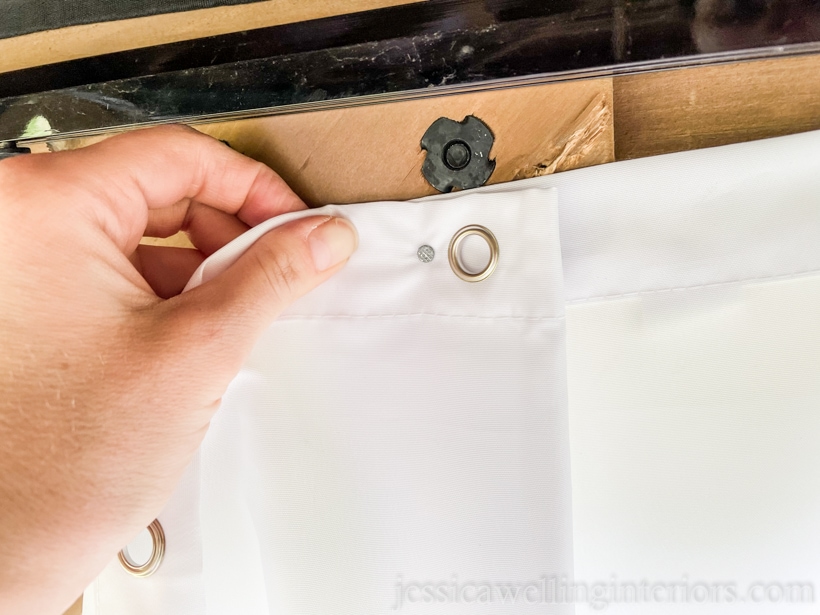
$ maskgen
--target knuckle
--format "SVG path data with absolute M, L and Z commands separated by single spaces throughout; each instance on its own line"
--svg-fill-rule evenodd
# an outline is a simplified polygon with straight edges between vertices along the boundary
M 299 294 L 301 282 L 304 277 L 304 267 L 301 262 L 300 253 L 286 245 L 276 244 L 270 241 L 262 241 L 256 254 L 258 264 L 263 272 L 270 291 L 277 300 L 283 302 L 287 301 Z
M 188 150 L 196 147 L 200 144 L 200 140 L 208 137 L 189 126 L 182 124 L 168 124 L 126 132 L 113 138 L 127 140 L 134 139 L 135 144 L 141 140 L 152 144 L 156 141 L 161 141 L 165 150 L 169 149 L 173 151 L 178 151 L 181 156 Z
M 192 137 L 201 136 L 202 133 L 187 125 L 178 123 L 174 123 L 156 127 L 153 129 L 159 131 L 164 131 L 171 135 L 180 135 L 184 137 Z

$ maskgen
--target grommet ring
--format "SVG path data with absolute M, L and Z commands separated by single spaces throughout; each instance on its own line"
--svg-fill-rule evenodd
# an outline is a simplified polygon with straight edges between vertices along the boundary
M 450 243 L 448 253 L 449 262 L 452 270 L 459 278 L 467 282 L 479 282 L 489 277 L 494 271 L 497 265 L 499 256 L 499 245 L 497 240 L 493 233 L 488 229 L 479 225 L 469 225 L 456 232 Z M 490 248 L 490 260 L 484 269 L 476 273 L 471 273 L 465 270 L 459 259 L 459 249 L 462 241 L 472 235 L 476 235 L 484 239 Z
M 165 537 L 163 529 L 159 521 L 155 519 L 147 528 L 152 540 L 152 551 L 148 560 L 143 564 L 135 564 L 130 558 L 127 547 L 123 548 L 118 554 L 118 559 L 123 568 L 130 574 L 137 577 L 147 577 L 153 574 L 157 570 L 161 563 L 165 552 Z

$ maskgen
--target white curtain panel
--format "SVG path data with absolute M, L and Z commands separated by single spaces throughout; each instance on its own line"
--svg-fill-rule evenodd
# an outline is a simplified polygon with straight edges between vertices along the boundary
M 164 562 L 153 576 L 136 579 L 113 561 L 85 594 L 84 613 L 100 615 L 303 615 L 607 613 L 817 613 L 820 575 L 820 132 L 614 164 L 413 202 L 335 206 L 283 216 L 257 227 L 207 260 L 188 284 L 191 288 L 221 273 L 265 231 L 294 217 L 327 213 L 349 218 L 360 231 L 360 248 L 343 272 L 293 305 L 265 334 L 227 393 L 199 454 L 159 519 L 168 538 Z M 499 241 L 498 267 L 487 280 L 469 284 L 455 276 L 446 258 L 451 237 L 465 225 L 489 228 Z M 461 259 L 477 265 L 486 260 L 486 245 L 471 237 Z M 421 245 L 434 248 L 434 260 L 423 263 L 416 254 Z M 136 560 L 146 548 L 142 536 L 129 547 Z

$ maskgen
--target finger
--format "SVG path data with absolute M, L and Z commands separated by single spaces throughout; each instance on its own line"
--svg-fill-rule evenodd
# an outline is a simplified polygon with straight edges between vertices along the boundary
M 200 251 L 209 256 L 250 229 L 250 227 L 235 217 L 210 207 L 197 204 L 192 207 L 183 229 L 187 234 L 192 242 Z
M 264 235 L 224 272 L 201 286 L 178 297 L 177 314 L 184 323 L 174 325 L 177 330 L 204 327 L 210 331 L 221 331 L 217 338 L 229 343 L 221 344 L 211 335 L 189 336 L 203 341 L 204 347 L 196 350 L 207 353 L 217 352 L 233 358 L 236 369 L 262 330 L 291 303 L 336 273 L 346 262 L 358 245 L 357 234 L 352 225 L 341 218 L 321 217 L 309 217 L 285 224 Z
M 167 299 L 179 295 L 195 271 L 205 259 L 205 255 L 195 249 L 145 245 L 139 245 L 133 255 L 131 261 L 159 298 Z
M 90 196 L 84 202 L 93 209 L 93 218 L 126 254 L 135 247 L 146 226 L 148 210 L 170 206 L 188 198 L 236 216 L 250 227 L 278 214 L 305 208 L 304 204 L 277 174 L 263 164 L 246 157 L 214 139 L 186 127 L 164 126 L 125 133 L 85 148 L 43 156 L 38 161 L 69 184 Z M 94 173 L 81 173 L 80 169 L 94 169 Z
M 152 209 L 147 212 L 146 226 L 143 234 L 148 237 L 165 238 L 172 236 L 181 230 L 186 218 L 188 211 L 192 204 L 191 200 L 187 198 L 167 207 Z
M 167 208 L 150 210 L 145 235 L 152 237 L 169 237 L 183 230 L 198 250 L 207 257 L 251 228 L 234 216 L 194 201 L 185 200 Z

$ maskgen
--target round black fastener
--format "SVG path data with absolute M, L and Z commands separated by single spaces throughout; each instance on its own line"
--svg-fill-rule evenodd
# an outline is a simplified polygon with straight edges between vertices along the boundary
M 469 146 L 465 143 L 461 141 L 452 141 L 445 146 L 444 155 L 445 164 L 452 170 L 460 170 L 467 166 L 471 158 L 471 152 Z
M 422 173 L 430 184 L 441 192 L 449 192 L 455 189 L 463 190 L 478 187 L 485 184 L 495 169 L 495 161 L 489 157 L 494 140 L 492 132 L 486 124 L 471 114 L 459 122 L 444 117 L 437 119 L 427 130 L 421 140 L 421 148 L 428 152 L 422 167 Z

